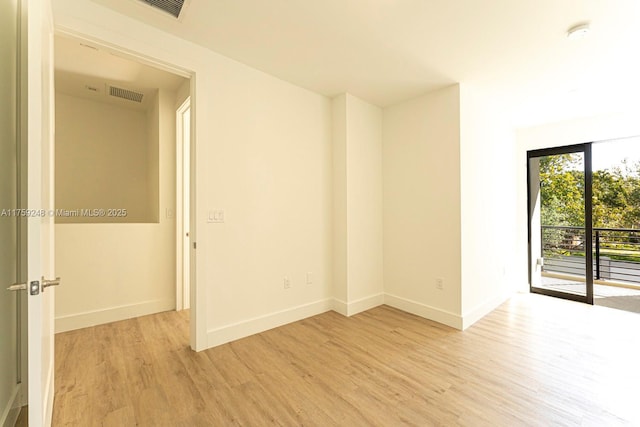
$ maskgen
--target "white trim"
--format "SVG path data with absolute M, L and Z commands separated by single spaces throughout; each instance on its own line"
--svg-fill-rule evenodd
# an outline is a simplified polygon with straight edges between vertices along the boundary
M 87 43 L 100 46 L 101 50 L 111 51 L 112 54 L 141 63 L 142 64 L 174 74 L 187 79 L 191 78 L 195 73 L 187 68 L 184 68 L 167 61 L 163 61 L 153 56 L 130 49 L 120 44 L 109 42 L 99 36 L 94 36 L 81 30 L 77 30 L 72 26 L 63 24 L 56 22 L 54 26 L 54 31 L 56 35 L 62 35 L 84 41 Z M 81 22 L 81 24 L 86 24 L 86 22 Z
M 170 298 L 165 300 L 153 300 L 132 304 L 113 307 L 105 309 L 97 310 L 56 317 L 55 321 L 56 333 L 64 332 L 93 326 L 142 316 L 175 309 L 174 308 L 174 301 Z
M 44 392 L 43 400 L 45 408 L 45 415 L 44 426 L 51 426 L 52 422 L 53 409 L 53 405 L 55 396 L 54 384 L 55 370 L 55 364 L 54 359 L 52 356 L 49 360 L 49 366 L 46 371 L 48 374 L 46 380 L 46 386 Z M 50 350 L 53 351 L 53 345 Z M 55 338 L 52 335 L 51 339 Z
M 340 299 L 334 298 L 332 301 L 332 310 L 344 316 L 348 316 L 348 304 Z
M 278 327 L 332 310 L 334 300 L 330 299 L 325 299 L 314 302 L 287 309 L 220 327 L 212 330 L 208 330 L 208 347 L 210 348 Z
M 390 306 L 409 313 L 414 314 L 427 319 L 461 330 L 463 329 L 463 320 L 461 316 L 451 312 L 443 310 L 418 302 L 393 295 L 387 293 L 384 296 L 384 303 Z
M 207 338 L 208 348 L 210 348 L 240 339 L 332 310 L 344 316 L 349 317 L 376 307 L 385 304 L 405 312 L 413 314 L 451 327 L 460 330 L 471 325 L 503 302 L 507 297 L 497 297 L 478 307 L 466 316 L 466 321 L 459 315 L 414 301 L 389 294 L 381 293 L 359 299 L 350 303 L 335 298 L 322 300 L 287 309 L 220 327 L 207 332 Z
M 471 326 L 476 322 L 494 310 L 512 296 L 512 293 L 507 293 L 507 294 L 495 296 L 478 305 L 474 308 L 468 312 L 462 315 L 462 330 L 464 330 Z
M 342 315 L 349 317 L 384 304 L 385 293 L 379 293 L 362 298 L 348 303 L 335 298 L 333 300 L 333 310 Z
M 176 205 L 175 209 L 176 227 L 176 310 L 179 311 L 190 308 L 189 286 L 189 282 L 185 280 L 185 248 L 187 254 L 190 254 L 189 248 L 190 242 L 185 245 L 184 226 L 185 211 L 184 194 L 184 183 L 185 179 L 184 162 L 184 146 L 185 142 L 184 133 L 184 113 L 191 108 L 191 99 L 189 95 L 182 104 L 176 109 Z
M 13 391 L 11 396 L 2 412 L 0 416 L 0 426 L 5 427 L 14 427 L 15 424 L 20 412 L 21 407 L 18 403 L 19 392 L 22 384 L 16 384 Z
M 509 298 L 511 294 L 507 294 L 495 297 L 478 306 L 463 316 L 418 302 L 389 294 L 381 293 L 359 299 L 349 303 L 336 298 L 322 300 L 227 325 L 209 331 L 207 340 L 209 348 L 217 346 L 294 322 L 332 310 L 342 315 L 349 317 L 376 307 L 385 304 L 405 312 L 413 314 L 451 327 L 460 330 L 464 330 L 493 310 Z
M 352 316 L 356 314 L 360 313 L 384 304 L 385 293 L 379 293 L 353 301 L 348 303 L 347 312 L 347 316 Z

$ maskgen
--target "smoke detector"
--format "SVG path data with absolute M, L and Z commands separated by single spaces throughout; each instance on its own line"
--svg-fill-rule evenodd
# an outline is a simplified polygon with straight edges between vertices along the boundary
M 568 39 L 573 40 L 578 40 L 582 39 L 587 36 L 590 31 L 590 27 L 589 23 L 582 23 L 572 27 L 567 31 L 567 35 Z

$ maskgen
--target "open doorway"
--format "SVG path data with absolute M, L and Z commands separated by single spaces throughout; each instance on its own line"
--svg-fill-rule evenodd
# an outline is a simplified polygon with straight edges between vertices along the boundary
M 633 312 L 640 313 L 640 138 L 636 137 L 528 152 L 530 277 L 531 291 Z
M 176 298 L 175 281 L 178 265 L 175 254 L 182 243 L 175 238 L 179 227 L 176 216 L 178 176 L 176 165 L 177 146 L 175 112 L 190 96 L 190 76 L 176 74 L 141 62 L 137 59 L 89 41 L 63 36 L 56 36 L 56 262 L 58 274 L 65 276 L 65 288 L 58 292 L 56 300 L 56 332 L 64 332 L 182 308 Z M 189 258 L 188 250 L 183 256 Z
M 530 288 L 531 292 L 593 304 L 593 286 L 592 251 L 592 226 L 591 143 L 578 145 L 530 151 L 528 155 L 529 237 L 529 256 Z M 565 271 L 564 275 L 558 274 L 559 270 Z
M 594 283 L 594 304 L 632 312 L 640 313 L 640 137 L 633 137 L 592 143 L 593 163 Z

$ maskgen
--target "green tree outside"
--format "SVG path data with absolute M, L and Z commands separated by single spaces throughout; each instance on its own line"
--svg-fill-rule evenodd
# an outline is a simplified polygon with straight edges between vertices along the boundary
M 584 226 L 584 177 L 582 156 L 578 154 L 565 154 L 540 158 L 541 208 L 541 220 L 543 225 Z M 621 166 L 593 172 L 593 197 L 592 201 L 593 227 L 600 228 L 619 228 L 640 229 L 640 161 L 630 164 L 624 160 Z
M 546 230 L 544 238 L 547 255 L 584 255 L 584 247 L 580 249 L 583 237 L 580 233 L 584 227 L 584 173 L 583 158 L 581 154 L 564 154 L 540 158 L 541 224 L 548 226 L 564 226 L 577 227 L 572 230 Z M 640 161 L 631 163 L 624 160 L 620 166 L 593 172 L 593 195 L 592 204 L 593 228 L 609 228 L 640 229 Z M 640 233 L 604 232 L 600 254 L 616 259 L 640 262 L 640 244 Z

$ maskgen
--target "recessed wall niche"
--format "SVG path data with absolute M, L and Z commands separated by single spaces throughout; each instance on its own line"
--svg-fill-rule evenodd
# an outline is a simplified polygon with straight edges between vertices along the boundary
M 146 109 L 132 108 L 125 105 L 107 102 L 56 92 L 56 135 L 55 166 L 56 223 L 159 223 L 159 110 L 157 94 L 152 94 L 153 99 L 148 100 Z

